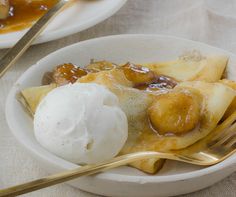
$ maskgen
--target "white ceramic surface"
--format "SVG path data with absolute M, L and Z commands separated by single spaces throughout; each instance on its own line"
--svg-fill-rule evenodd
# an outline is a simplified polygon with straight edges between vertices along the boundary
M 43 33 L 39 37 L 34 44 L 42 43 L 54 40 L 76 33 L 86 29 L 93 26 L 106 19 L 112 15 L 116 12 L 124 5 L 127 0 L 79 0 L 70 7 L 66 9 L 55 18 L 48 26 Z M 24 34 L 28 30 L 24 30 L 5 34 L 0 34 L 0 48 L 8 48 L 13 46 Z
M 16 101 L 15 96 L 19 90 L 28 87 L 39 85 L 42 77 L 45 72 L 50 70 L 56 65 L 67 62 L 72 62 L 80 66 L 86 65 L 92 59 L 103 60 L 103 59 L 118 63 L 124 63 L 128 61 L 141 63 L 146 62 L 162 61 L 175 59 L 185 51 L 198 50 L 205 54 L 227 54 L 230 58 L 228 69 L 228 74 L 229 78 L 236 80 L 236 56 L 231 53 L 200 43 L 173 37 L 153 35 L 120 35 L 100 38 L 86 41 L 64 48 L 55 52 L 44 58 L 35 65 L 29 68 L 19 79 L 11 90 L 7 100 L 6 109 L 6 117 L 10 128 L 14 135 L 29 152 L 48 172 L 52 173 L 77 167 L 77 165 L 66 161 L 53 155 L 41 147 L 34 138 L 32 126 L 32 121 L 24 111 L 19 103 Z M 150 176 L 130 167 L 122 167 L 94 176 L 84 177 L 68 183 L 85 191 L 107 196 L 128 197 L 139 197 L 143 196 L 148 197 L 167 196 L 183 194 L 199 190 L 209 186 L 228 176 L 236 170 L 236 154 L 223 162 L 214 166 L 205 168 L 169 161 L 157 175 Z

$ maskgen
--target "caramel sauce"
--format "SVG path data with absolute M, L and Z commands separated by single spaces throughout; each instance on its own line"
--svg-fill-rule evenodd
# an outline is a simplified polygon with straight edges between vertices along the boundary
M 173 89 L 177 84 L 177 82 L 169 77 L 165 76 L 159 76 L 157 75 L 154 80 L 150 83 L 147 83 L 137 84 L 133 87 L 141 90 L 151 91 L 149 92 L 157 91 L 163 89 Z
M 9 17 L 0 21 L 0 34 L 12 32 L 21 30 L 30 27 L 34 21 L 38 19 L 46 12 L 58 2 L 58 0 L 46 0 L 36 1 L 29 3 L 25 0 L 10 0 L 10 5 L 11 5 L 9 13 Z
M 162 75 L 158 75 L 154 72 L 149 69 L 149 68 L 138 65 L 130 64 L 132 63 L 126 63 L 122 68 L 126 77 L 128 80 L 133 82 L 134 84 L 134 86 L 133 87 L 141 90 L 154 91 L 156 91 L 162 89 L 172 89 L 177 85 L 177 81 L 169 77 Z
M 74 65 L 70 63 L 66 64 L 65 64 L 57 66 L 54 71 L 52 75 L 52 77 L 56 84 L 60 85 L 64 85 L 70 83 L 75 83 L 79 78 L 88 74 L 88 71 L 85 69 L 83 69 Z
M 177 85 L 177 81 L 169 77 L 161 75 L 157 75 L 157 74 L 146 67 L 129 63 L 128 63 L 120 67 L 123 71 L 127 79 L 133 83 L 133 87 L 138 89 L 152 92 L 165 89 L 173 89 Z M 84 68 L 80 68 L 70 63 L 68 64 L 63 64 L 56 67 L 53 72 L 49 72 L 45 74 L 42 80 L 42 84 L 44 85 L 52 83 L 56 83 L 59 85 L 63 85 L 76 82 L 79 78 L 86 75 L 91 72 L 97 72 L 109 70 L 114 69 L 119 67 L 112 63 L 105 61 L 101 61 L 99 62 L 95 62 L 90 64 Z
M 92 72 L 98 72 L 102 71 L 111 70 L 118 67 L 117 65 L 111 62 L 107 61 L 96 61 L 92 60 L 90 64 L 85 67 L 87 69 L 91 71 Z

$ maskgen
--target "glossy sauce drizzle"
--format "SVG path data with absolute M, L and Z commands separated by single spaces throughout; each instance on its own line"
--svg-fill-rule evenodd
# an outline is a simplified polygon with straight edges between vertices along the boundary
M 9 17 L 0 21 L 0 34 L 12 32 L 21 30 L 30 27 L 32 23 L 38 19 L 54 5 L 59 1 L 57 0 L 48 0 L 34 1 L 30 3 L 25 0 L 10 0 L 10 5 L 11 5 L 9 13 Z
M 59 85 L 64 85 L 70 83 L 74 83 L 81 77 L 86 75 L 91 72 L 96 72 L 105 71 L 117 68 L 122 69 L 127 79 L 133 83 L 133 87 L 142 90 L 150 91 L 152 92 L 165 89 L 173 89 L 177 85 L 177 81 L 167 76 L 162 75 L 158 75 L 153 71 L 146 67 L 129 63 L 126 64 L 120 67 L 112 63 L 104 61 L 101 61 L 90 64 L 84 68 L 77 67 L 77 66 L 70 63 L 64 64 L 58 66 L 51 72 L 46 72 L 42 80 L 42 84 L 45 85 L 52 83 L 55 83 Z
M 47 85 L 53 83 L 55 83 L 60 86 L 63 85 L 65 85 L 69 83 L 74 83 L 81 77 L 87 75 L 89 71 L 86 69 L 78 67 L 75 65 L 71 63 L 67 63 L 58 66 L 51 72 L 46 72 L 43 77 L 42 80 L 42 85 Z
M 134 85 L 133 87 L 141 90 L 154 91 L 156 91 L 162 89 L 172 89 L 177 85 L 177 81 L 167 76 L 161 75 L 157 75 L 157 74 L 146 67 L 141 66 L 139 65 L 135 65 L 130 63 L 126 63 L 122 68 L 124 71 L 126 78 L 134 83 Z

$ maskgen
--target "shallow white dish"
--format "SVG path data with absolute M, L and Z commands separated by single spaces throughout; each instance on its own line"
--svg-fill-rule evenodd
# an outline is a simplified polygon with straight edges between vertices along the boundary
M 230 58 L 228 69 L 229 78 L 236 80 L 236 71 L 234 66 L 236 65 L 236 56 L 231 53 L 200 43 L 173 37 L 153 35 L 120 35 L 100 38 L 86 41 L 66 47 L 55 52 L 44 58 L 35 65 L 29 68 L 20 78 L 13 87 L 8 97 L 6 107 L 6 117 L 10 128 L 15 136 L 26 148 L 29 152 L 48 172 L 52 173 L 77 167 L 77 165 L 66 161 L 53 155 L 41 147 L 34 138 L 31 118 L 25 113 L 20 104 L 16 101 L 15 96 L 19 90 L 28 87 L 40 85 L 41 79 L 44 73 L 61 63 L 72 62 L 80 66 L 85 65 L 92 59 L 107 60 L 117 63 L 124 63 L 128 61 L 141 63 L 146 62 L 162 61 L 175 59 L 185 51 L 194 50 L 198 50 L 205 54 L 227 54 Z M 167 162 L 162 170 L 156 175 L 148 175 L 129 167 L 123 167 L 93 176 L 81 178 L 71 182 L 69 184 L 86 191 L 107 196 L 130 197 L 142 197 L 140 196 L 150 197 L 178 195 L 195 191 L 209 186 L 228 176 L 236 170 L 236 154 L 221 163 L 208 168 L 204 168 L 175 162 Z
M 92 0 L 94 1 L 88 0 L 79 0 L 70 7 L 66 9 L 55 18 L 48 26 L 42 34 L 38 38 L 35 43 L 42 43 L 58 39 L 84 30 L 97 24 L 108 18 L 115 13 L 124 5 L 127 0 Z M 24 34 L 28 30 L 23 30 L 15 32 L 12 33 L 0 34 L 0 48 L 8 48 L 13 46 Z

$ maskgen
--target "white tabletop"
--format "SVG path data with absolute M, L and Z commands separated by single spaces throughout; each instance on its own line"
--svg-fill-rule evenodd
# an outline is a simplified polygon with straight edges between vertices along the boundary
M 114 34 L 141 33 L 173 35 L 204 42 L 223 48 L 236 53 L 236 16 L 235 12 L 236 4 L 236 0 L 176 0 L 128 0 L 128 3 L 114 16 L 102 23 L 85 31 L 63 39 L 31 47 L 28 51 L 15 66 L 0 81 L 0 180 L 0 188 L 9 186 L 27 181 L 47 175 L 47 174 L 21 147 L 11 134 L 6 122 L 4 114 L 5 102 L 9 90 L 18 77 L 30 66 L 46 55 L 60 48 L 80 41 L 92 38 Z M 186 196 L 191 197 L 196 197 L 200 196 L 207 197 L 211 196 L 218 197 L 236 197 L 236 172 L 231 176 L 209 188 Z M 32 193 L 24 196 L 37 197 L 66 197 L 64 196 L 76 197 L 80 196 L 87 197 L 94 197 L 94 195 L 83 192 L 63 184 Z M 6 51 L 0 50 L 0 56 Z

